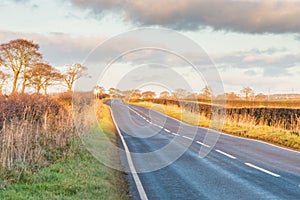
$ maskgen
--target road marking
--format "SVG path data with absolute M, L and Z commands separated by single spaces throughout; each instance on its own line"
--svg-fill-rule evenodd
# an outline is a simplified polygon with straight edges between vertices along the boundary
M 193 141 L 193 139 L 189 137 L 185 136 L 181 136 L 185 138 Z
M 239 136 L 231 135 L 226 133 L 220 132 L 221 135 L 224 135 L 230 137 L 239 138 L 237 139 L 252 141 L 268 145 L 276 148 L 280 148 L 280 149 L 296 153 L 300 154 L 300 152 L 295 150 L 290 149 L 283 147 L 273 144 L 259 140 L 248 138 L 244 138 Z M 211 130 L 215 131 L 216 130 L 206 128 L 209 130 Z
M 159 125 L 157 126 L 162 129 L 163 129 L 163 127 Z
M 171 131 L 167 129 L 163 129 L 167 132 L 170 133 Z
M 266 173 L 276 177 L 280 177 L 280 175 L 274 173 L 265 169 L 261 168 L 250 163 L 246 163 L 244 164 L 248 166 L 256 169 Z
M 114 118 L 113 113 L 110 107 L 110 111 L 113 122 L 121 139 L 123 145 L 125 150 L 128 163 L 129 167 L 136 185 L 138 191 L 141 199 L 144 200 L 148 200 L 148 198 L 146 194 L 142 184 L 137 173 L 135 168 L 131 157 L 130 152 L 127 145 L 125 140 L 120 131 L 119 127 L 118 127 Z
M 234 159 L 235 159 L 237 158 L 233 156 L 220 150 L 215 150 L 215 151 L 228 157 Z
M 196 141 L 197 143 L 208 148 L 210 148 L 210 146 L 199 141 Z
M 179 134 L 175 133 L 171 132 L 173 133 L 170 133 L 176 136 L 179 136 Z

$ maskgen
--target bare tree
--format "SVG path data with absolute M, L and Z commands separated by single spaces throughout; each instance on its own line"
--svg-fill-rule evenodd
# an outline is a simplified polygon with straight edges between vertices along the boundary
M 98 86 L 98 85 L 94 87 L 94 94 L 95 98 L 100 98 L 100 99 L 104 97 L 105 95 L 105 88 L 101 86 Z
M 0 72 L 0 95 L 4 94 L 2 92 L 4 84 L 5 85 L 7 81 L 10 77 L 10 75 L 5 73 L 1 71 Z
M 173 91 L 173 96 L 177 99 L 183 99 L 187 97 L 187 96 L 191 93 L 186 90 L 181 88 L 178 89 L 176 89 L 174 93 Z
M 202 93 L 205 99 L 210 99 L 212 95 L 211 89 L 207 86 L 206 86 L 202 89 Z
M 5 43 L 0 45 L 0 64 L 5 67 L 13 71 L 13 84 L 12 93 L 15 93 L 17 90 L 17 82 L 19 77 L 22 72 L 23 76 L 23 80 L 21 92 L 24 93 L 26 85 L 27 79 L 27 68 L 42 58 L 42 55 L 38 52 L 39 48 L 39 45 L 27 40 L 22 39 L 18 39 L 8 42 L 10 43 Z
M 241 92 L 244 96 L 247 101 L 251 95 L 252 97 L 254 94 L 254 90 L 252 88 L 248 87 L 244 87 L 241 91 Z
M 142 93 L 142 98 L 145 99 L 153 99 L 155 96 L 156 95 L 155 92 L 151 91 L 146 91 Z
M 264 101 L 268 99 L 268 96 L 262 93 L 259 93 L 259 94 L 255 96 L 255 100 Z
M 45 96 L 47 93 L 47 89 L 50 85 L 54 85 L 55 84 L 63 78 L 60 72 L 52 66 L 48 64 L 44 63 L 35 63 L 29 71 L 28 69 L 27 77 L 29 81 L 29 85 L 35 88 L 36 92 L 39 93 L 41 92 L 39 91 L 43 88 Z
M 167 99 L 170 97 L 170 92 L 166 91 L 164 91 L 160 93 L 160 98 Z
M 131 98 L 132 99 L 138 99 L 142 97 L 141 91 L 138 89 L 134 89 L 133 91 L 132 89 Z
M 123 98 L 126 96 L 124 96 L 122 91 L 116 88 L 110 88 L 109 91 L 110 96 L 113 98 Z
M 69 66 L 68 67 L 66 73 L 64 75 L 64 80 L 67 86 L 69 91 L 72 91 L 73 86 L 76 80 L 77 80 L 82 77 L 89 77 L 87 73 L 86 74 L 87 69 L 88 68 L 78 63 L 76 63 Z

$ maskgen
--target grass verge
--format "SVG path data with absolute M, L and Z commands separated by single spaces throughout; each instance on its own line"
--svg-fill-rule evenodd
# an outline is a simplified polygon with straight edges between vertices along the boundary
M 300 151 L 300 137 L 294 134 L 290 131 L 267 126 L 251 126 L 234 124 L 226 123 L 225 121 L 222 131 L 226 133 L 242 137 L 255 139 L 264 141 L 275 144 L 281 146 Z M 208 120 L 203 117 L 199 116 L 199 114 L 190 112 L 184 111 L 175 105 L 167 105 L 167 106 L 159 104 L 155 104 L 150 102 L 140 102 L 134 104 L 138 105 L 143 106 L 160 112 L 189 124 L 197 126 L 206 127 L 210 127 L 210 120 Z
M 126 189 L 120 190 L 119 184 L 124 183 L 122 174 L 108 168 L 99 162 L 85 150 L 82 150 L 82 152 L 78 154 L 72 159 L 67 159 L 43 169 L 42 169 L 37 173 L 32 176 L 27 178 L 27 180 L 7 186 L 0 191 L 0 199 L 14 200 L 17 199 L 30 199 L 34 200 L 39 199 L 70 199 L 74 200 L 89 199 L 128 199 Z
M 73 144 L 76 146 L 76 150 L 73 156 L 69 156 L 47 167 L 41 169 L 32 175 L 23 178 L 15 183 L 9 183 L 5 181 L 0 181 L 0 199 L 10 200 L 21 199 L 70 199 L 74 200 L 85 199 L 109 199 L 113 200 L 124 199 L 130 199 L 128 193 L 128 187 L 125 174 L 119 171 L 109 168 L 94 158 L 85 148 L 79 139 Z M 101 102 L 98 102 L 97 107 L 97 113 L 103 133 L 113 142 L 117 141 L 114 125 L 110 117 L 109 108 Z M 106 157 L 114 156 L 118 156 L 116 152 L 111 152 Z M 91 134 L 96 134 L 98 133 L 93 133 L 94 127 Z

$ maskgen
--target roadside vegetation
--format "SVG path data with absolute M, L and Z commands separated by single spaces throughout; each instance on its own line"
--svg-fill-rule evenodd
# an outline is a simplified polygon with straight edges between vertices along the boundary
M 127 183 L 124 174 L 106 166 L 95 159 L 82 143 L 82 135 L 79 136 L 74 125 L 73 114 L 72 91 L 75 81 L 84 77 L 89 78 L 86 67 L 78 63 L 67 64 L 64 71 L 55 67 L 43 59 L 43 55 L 39 52 L 41 46 L 33 41 L 22 39 L 16 39 L 0 45 L 0 178 L 0 199 L 128 199 Z M 109 114 L 109 108 L 97 100 L 96 110 L 93 110 L 93 99 L 88 99 L 88 103 L 81 107 L 76 124 L 84 135 L 106 134 L 113 142 L 117 141 L 114 127 Z M 92 113 L 93 117 L 96 111 L 102 128 L 100 132 L 86 120 Z M 65 86 L 68 92 L 48 95 L 49 88 L 55 86 Z M 107 157 L 114 157 L 120 159 L 118 152 L 107 152 Z M 80 97 L 85 101 L 86 93 L 81 93 Z
M 12 95 L 8 97 L 0 97 L 0 111 L 2 115 L 0 120 L 0 199 L 129 199 L 127 182 L 123 173 L 107 167 L 98 161 L 86 150 L 77 134 L 73 124 L 71 103 L 72 97 L 70 93 L 64 93 L 50 96 L 46 96 L 35 94 Z M 100 101 L 97 104 L 98 110 L 97 114 L 101 123 L 102 129 L 111 140 L 117 142 L 114 125 L 111 120 L 108 107 Z M 84 110 L 81 117 L 87 117 L 85 112 Z M 89 129 L 86 125 L 82 123 L 82 127 Z
M 238 136 L 260 140 L 297 150 L 300 150 L 300 144 L 299 127 L 300 123 L 299 113 L 299 109 L 281 109 L 281 112 L 277 110 L 270 112 L 271 108 L 267 108 L 259 112 L 254 108 L 250 109 L 245 113 L 245 109 L 227 108 L 226 116 L 222 131 L 231 134 Z M 166 104 L 152 103 L 156 100 L 139 101 L 133 99 L 131 103 L 153 109 L 190 124 L 203 127 L 209 127 L 211 120 L 210 121 L 211 114 L 210 105 L 204 105 L 205 109 L 199 112 L 199 108 L 195 111 L 185 103 L 181 104 Z M 260 114 L 260 117 L 254 116 Z

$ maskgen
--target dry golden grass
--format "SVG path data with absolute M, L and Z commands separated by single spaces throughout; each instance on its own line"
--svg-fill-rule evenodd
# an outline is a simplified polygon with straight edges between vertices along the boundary
M 245 137 L 260 140 L 272 143 L 278 145 L 290 148 L 296 150 L 300 150 L 300 137 L 298 132 L 296 131 L 285 130 L 281 128 L 269 126 L 248 124 L 247 121 L 238 124 L 227 118 L 225 119 L 222 130 L 224 132 L 242 137 Z M 135 104 L 138 105 L 143 106 L 163 113 L 167 115 L 185 122 L 189 124 L 203 127 L 207 127 L 214 128 L 210 126 L 212 121 L 201 115 L 199 113 L 191 112 L 182 109 L 176 105 L 166 105 L 156 104 L 149 102 L 140 102 Z
M 1 99 L 0 101 L 2 117 L 0 127 L 0 176 L 11 181 L 16 181 L 21 179 L 24 175 L 33 173 L 43 167 L 51 164 L 66 156 L 72 156 L 72 143 L 77 136 L 73 125 L 72 112 L 69 112 L 68 108 L 63 107 L 57 102 L 49 98 L 38 95 L 15 95 L 17 96 L 12 96 L 7 99 Z

